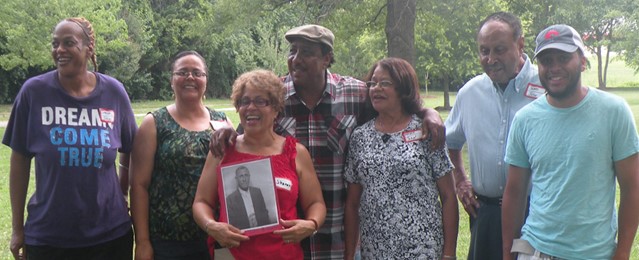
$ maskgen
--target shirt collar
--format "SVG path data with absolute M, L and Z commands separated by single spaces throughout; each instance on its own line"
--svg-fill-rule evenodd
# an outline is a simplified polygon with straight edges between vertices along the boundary
M 241 195 L 242 194 L 244 196 L 250 196 L 250 193 L 248 189 L 246 190 L 244 190 L 240 188 L 238 188 L 238 189 Z
M 336 90 L 336 87 L 338 83 L 339 79 L 339 78 L 334 76 L 334 74 L 331 74 L 329 70 L 327 68 L 325 71 L 326 83 L 326 85 L 324 91 L 325 94 L 330 96 L 332 97 Z M 286 94 L 285 98 L 287 99 L 292 96 L 296 94 L 296 92 L 293 80 L 291 76 L 287 75 L 284 79 L 284 85 L 286 89 Z
M 506 88 L 507 90 L 512 85 L 514 86 L 514 90 L 518 93 L 527 87 L 527 84 L 530 80 L 531 73 L 528 72 L 532 69 L 537 69 L 533 67 L 532 68 L 532 64 L 528 56 L 524 53 L 523 55 L 525 60 L 523 65 L 520 71 L 516 76 L 516 77 L 510 80 Z M 498 90 L 500 89 L 499 85 L 493 82 L 493 86 Z
M 528 84 L 531 80 L 530 78 L 532 75 L 536 75 L 536 73 L 530 73 L 531 70 L 537 70 L 533 66 L 529 58 L 526 54 L 523 54 L 525 59 L 524 64 L 524 65 L 514 80 L 515 87 L 515 91 L 518 93 L 526 88 Z

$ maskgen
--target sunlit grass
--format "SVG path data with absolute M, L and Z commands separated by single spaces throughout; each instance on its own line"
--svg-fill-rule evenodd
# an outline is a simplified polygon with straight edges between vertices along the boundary
M 639 87 L 639 74 L 635 73 L 634 69 L 626 66 L 625 62 L 617 57 L 612 57 L 608 67 L 606 85 L 610 88 L 635 87 Z M 589 57 L 590 66 L 582 75 L 582 84 L 593 87 L 598 87 L 597 62 L 596 57 Z

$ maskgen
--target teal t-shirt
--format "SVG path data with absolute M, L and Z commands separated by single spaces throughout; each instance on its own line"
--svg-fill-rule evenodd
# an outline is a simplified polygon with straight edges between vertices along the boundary
M 539 251 L 558 257 L 568 259 L 610 259 L 616 246 L 617 222 L 615 203 L 615 181 L 614 162 L 624 159 L 639 151 L 639 141 L 632 113 L 626 102 L 619 97 L 590 87 L 586 97 L 578 104 L 570 108 L 557 108 L 549 105 L 545 96 L 538 99 L 522 109 L 516 114 L 511 128 L 505 161 L 509 164 L 530 169 L 532 189 L 530 197 L 530 212 L 522 229 L 522 238 L 528 241 Z

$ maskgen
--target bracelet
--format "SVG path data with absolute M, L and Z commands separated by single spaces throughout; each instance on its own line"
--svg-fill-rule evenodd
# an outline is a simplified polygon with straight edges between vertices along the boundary
M 127 170 L 129 170 L 129 167 L 122 164 L 123 163 L 118 163 L 119 167 L 121 167 Z
M 209 219 L 205 225 L 204 231 L 207 233 L 209 233 L 209 227 L 208 229 L 209 224 L 214 223 L 212 222 L 216 222 L 212 219 L 210 219 L 210 221 Z
M 456 256 L 452 256 L 444 255 L 441 257 L 444 259 L 452 259 L 453 260 L 457 259 Z
M 317 231 L 319 228 L 317 221 L 311 218 L 312 219 L 306 219 L 313 222 L 314 224 L 315 229 L 313 230 Z

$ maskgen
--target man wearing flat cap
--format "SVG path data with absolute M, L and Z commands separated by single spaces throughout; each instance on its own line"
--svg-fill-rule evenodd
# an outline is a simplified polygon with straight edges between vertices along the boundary
M 289 73 L 284 79 L 286 94 L 285 108 L 277 122 L 279 129 L 278 133 L 295 136 L 299 142 L 306 146 L 311 154 L 322 189 L 327 208 L 326 221 L 317 234 L 302 242 L 306 259 L 343 259 L 344 243 L 343 222 L 346 185 L 343 176 L 343 171 L 349 138 L 354 128 L 370 119 L 372 114 L 366 109 L 367 89 L 363 82 L 354 78 L 331 73 L 328 69 L 334 62 L 333 53 L 334 34 L 323 26 L 309 24 L 290 29 L 284 36 L 290 44 L 287 62 Z M 443 124 L 437 112 L 431 109 L 424 113 L 428 131 L 435 135 L 436 141 L 443 145 L 444 135 Z
M 319 179 L 327 209 L 326 220 L 315 235 L 301 242 L 305 259 L 343 259 L 344 251 L 344 206 L 346 195 L 346 184 L 343 176 L 343 172 L 349 138 L 354 128 L 372 119 L 372 107 L 366 104 L 368 91 L 364 82 L 352 77 L 331 73 L 328 69 L 334 63 L 333 50 L 334 34 L 328 29 L 320 25 L 308 24 L 291 29 L 284 35 L 290 46 L 287 61 L 289 74 L 283 78 L 286 91 L 284 108 L 276 121 L 275 129 L 278 134 L 294 136 L 310 153 Z M 438 113 L 432 109 L 426 109 L 422 111 L 424 126 L 423 133 L 430 136 L 435 146 L 444 146 L 445 132 L 443 123 Z M 224 146 L 235 137 L 228 128 L 215 131 L 211 140 L 210 151 L 216 156 L 223 156 Z M 308 221 L 305 225 L 314 228 L 313 223 Z M 306 221 L 302 219 L 294 221 Z
M 609 259 L 629 259 L 632 245 L 639 221 L 639 140 L 632 113 L 627 103 L 618 96 L 582 85 L 580 73 L 586 69 L 585 49 L 580 34 L 570 26 L 561 24 L 548 27 L 537 36 L 535 55 L 537 60 L 540 80 L 547 93 L 520 110 L 515 116 L 509 135 L 505 160 L 509 165 L 508 179 L 503 199 L 502 231 L 504 259 Z M 530 196 L 529 216 L 524 220 L 526 194 L 529 184 L 533 184 Z M 620 190 L 619 211 L 615 206 L 616 179 Z

